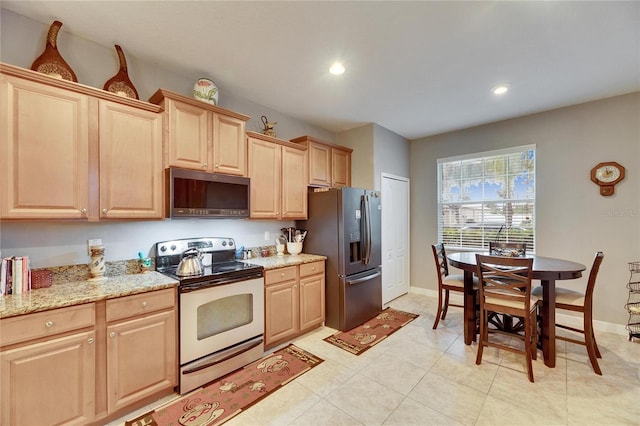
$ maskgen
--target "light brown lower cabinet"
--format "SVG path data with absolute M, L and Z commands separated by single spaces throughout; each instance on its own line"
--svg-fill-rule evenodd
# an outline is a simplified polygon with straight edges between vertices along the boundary
M 1 411 L 0 425 L 24 425 L 83 424 L 93 421 L 95 414 L 95 381 L 96 359 L 95 307 L 93 303 L 0 320 L 0 400 Z
M 324 260 L 311 263 L 265 271 L 265 347 L 270 348 L 307 332 L 322 325 L 325 318 L 325 289 Z
M 177 353 L 175 301 L 174 290 L 159 291 L 115 299 L 107 300 L 107 404 L 109 414 L 118 411 L 161 390 L 173 388 L 177 383 Z M 109 320 L 117 317 L 116 321 Z
M 122 415 L 146 402 L 146 398 L 171 393 L 177 382 L 176 289 L 165 289 L 136 295 L 13 317 L 0 320 L 0 425 L 28 425 L 87 424 Z

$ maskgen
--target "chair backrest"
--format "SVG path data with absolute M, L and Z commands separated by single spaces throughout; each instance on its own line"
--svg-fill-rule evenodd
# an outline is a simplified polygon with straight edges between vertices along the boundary
M 489 252 L 491 256 L 518 257 L 522 257 L 526 256 L 526 243 L 504 242 L 489 242 Z
M 592 306 L 593 292 L 595 285 L 600 266 L 603 260 L 604 255 L 602 251 L 598 251 L 595 255 L 592 267 L 591 268 L 585 293 L 585 307 L 589 306 L 590 307 Z
M 490 256 L 476 254 L 477 272 L 480 282 L 479 291 L 481 303 L 483 305 L 489 296 L 496 304 L 514 306 L 520 309 L 529 310 L 530 306 L 532 272 L 533 258 Z
M 442 279 L 449 275 L 448 268 L 448 264 L 446 256 L 446 252 L 443 243 L 437 243 L 439 244 L 432 245 L 432 249 L 436 266 L 436 270 L 438 274 L 439 285 L 442 285 Z

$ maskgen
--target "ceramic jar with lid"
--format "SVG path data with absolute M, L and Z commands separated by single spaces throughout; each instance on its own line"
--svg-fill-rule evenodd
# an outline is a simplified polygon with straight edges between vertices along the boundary
M 214 105 L 218 105 L 218 99 L 219 95 L 218 88 L 212 80 L 205 78 L 201 78 L 197 80 L 194 86 L 193 92 L 194 98 Z

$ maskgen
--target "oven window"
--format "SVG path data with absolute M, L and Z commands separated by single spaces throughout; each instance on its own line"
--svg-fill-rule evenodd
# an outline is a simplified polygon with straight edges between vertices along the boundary
M 212 301 L 197 307 L 197 339 L 202 340 L 251 323 L 253 322 L 253 295 L 249 293 L 245 294 L 235 295 Z

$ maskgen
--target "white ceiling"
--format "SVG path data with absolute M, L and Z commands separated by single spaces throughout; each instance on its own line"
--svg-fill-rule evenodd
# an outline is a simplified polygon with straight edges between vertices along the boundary
M 372 121 L 408 139 L 412 139 L 640 90 L 640 1 L 569 2 L 543 1 L 528 2 L 326 1 L 17 1 L 1 0 L 2 7 L 50 25 L 55 18 L 64 23 L 63 30 L 106 46 L 120 44 L 129 55 L 174 69 L 190 69 L 214 79 L 222 94 L 226 91 L 337 133 Z M 340 78 L 329 75 L 327 71 L 333 60 L 342 60 L 348 70 Z M 511 92 L 499 99 L 489 91 L 498 82 L 511 82 Z

